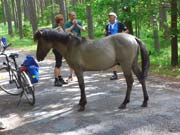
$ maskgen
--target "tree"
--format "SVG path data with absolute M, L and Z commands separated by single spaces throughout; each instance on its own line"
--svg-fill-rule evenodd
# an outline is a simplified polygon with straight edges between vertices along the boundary
M 5 1 L 1 0 L 2 6 L 2 19 L 5 26 L 6 24 L 6 20 L 5 9 L 4 2 Z
M 18 18 L 18 22 L 19 34 L 20 38 L 23 38 L 23 34 L 22 23 L 22 15 L 21 4 L 21 0 L 17 0 L 17 10 Z
M 8 24 L 8 34 L 11 35 L 13 34 L 12 25 L 12 18 L 11 11 L 10 4 L 9 0 L 4 0 L 5 4 L 6 16 Z
M 86 0 L 87 4 L 86 5 L 86 12 L 87 16 L 88 30 L 88 35 L 90 39 L 93 39 L 94 37 L 93 24 L 92 20 L 91 7 L 89 3 L 88 4 L 89 0 Z
M 30 17 L 30 21 L 32 25 L 33 33 L 35 33 L 37 29 L 37 23 L 36 14 L 35 5 L 35 1 L 33 0 L 27 0 L 29 1 L 29 5 Z
M 59 8 L 60 6 L 60 13 L 62 13 L 64 17 L 65 21 L 67 21 L 66 7 L 66 5 L 65 0 L 60 0 L 59 4 L 60 4 Z
M 177 32 L 178 34 L 177 27 L 177 1 L 175 0 L 171 0 L 171 33 L 172 31 L 171 38 L 171 65 L 174 66 L 178 65 L 178 51 L 177 36 Z
M 153 30 L 154 40 L 154 46 L 156 51 L 160 51 L 160 44 L 159 40 L 159 36 L 158 32 L 159 34 L 158 29 L 157 20 L 155 15 L 152 15 L 151 17 L 151 21 L 153 26 Z

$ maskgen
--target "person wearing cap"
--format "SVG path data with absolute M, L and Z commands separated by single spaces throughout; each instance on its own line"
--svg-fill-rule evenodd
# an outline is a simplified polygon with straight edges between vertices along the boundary
M 55 62 L 54 75 L 55 77 L 54 86 L 60 87 L 64 84 L 67 84 L 67 82 L 65 82 L 61 75 L 62 58 L 62 55 L 55 49 L 52 50 L 55 56 Z M 52 28 L 58 31 L 59 32 L 64 32 L 63 28 L 64 22 L 64 18 L 62 14 L 59 14 L 55 16 L 55 26 Z
M 109 23 L 106 25 L 105 30 L 105 36 L 107 36 L 123 32 L 127 32 L 126 33 L 128 32 L 127 28 L 124 24 L 117 20 L 117 17 L 116 13 L 112 12 L 111 12 L 108 14 L 109 18 Z M 116 66 L 115 66 L 112 68 L 113 74 L 110 79 L 111 80 L 117 80 L 118 78 Z

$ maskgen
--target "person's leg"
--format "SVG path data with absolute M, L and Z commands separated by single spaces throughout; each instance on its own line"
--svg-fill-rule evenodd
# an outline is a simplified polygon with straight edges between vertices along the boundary
M 53 52 L 55 56 L 55 61 L 56 61 L 55 65 L 54 74 L 55 78 L 54 85 L 57 86 L 63 86 L 61 85 L 66 84 L 68 83 L 64 81 L 61 75 L 61 70 L 62 60 L 62 56 L 61 55 L 57 50 L 53 49 Z
M 61 69 L 56 67 L 56 65 L 54 69 L 54 74 L 55 78 L 58 78 L 61 74 Z
M 113 74 L 110 79 L 111 80 L 117 80 L 118 79 L 117 70 L 116 66 L 115 66 L 113 67 L 112 68 Z
M 74 71 L 71 67 L 70 69 L 70 74 L 68 79 L 69 81 L 73 81 L 73 75 Z
M 58 87 L 62 86 L 62 82 L 60 81 L 59 80 L 59 76 L 61 76 L 61 72 L 60 68 L 59 68 L 55 66 L 54 71 L 54 78 L 55 76 L 54 86 L 60 86 Z

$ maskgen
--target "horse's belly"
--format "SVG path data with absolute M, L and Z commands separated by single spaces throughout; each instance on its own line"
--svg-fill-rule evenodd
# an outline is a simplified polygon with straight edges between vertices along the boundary
M 112 65 L 113 67 L 115 63 L 115 59 L 113 58 L 105 58 L 101 57 L 103 58 L 99 58 L 91 59 L 87 60 L 83 65 L 84 65 L 83 68 L 84 66 L 84 70 L 89 71 L 95 71 L 104 70 L 112 67 Z

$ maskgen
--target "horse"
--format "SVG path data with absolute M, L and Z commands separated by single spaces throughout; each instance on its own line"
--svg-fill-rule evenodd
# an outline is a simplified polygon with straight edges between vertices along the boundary
M 85 71 L 94 71 L 105 70 L 110 68 L 116 65 L 120 65 L 122 69 L 126 82 L 127 86 L 126 95 L 122 103 L 119 107 L 119 109 L 125 109 L 128 102 L 130 102 L 130 96 L 132 88 L 133 82 L 134 81 L 132 71 L 136 76 L 142 86 L 143 95 L 144 99 L 141 107 L 147 107 L 149 98 L 146 88 L 146 84 L 145 81 L 148 75 L 148 72 L 150 65 L 149 55 L 145 45 L 141 40 L 134 36 L 126 33 L 120 33 L 113 35 L 94 40 L 87 39 L 83 37 L 78 37 L 74 35 L 68 33 L 62 32 L 58 32 L 52 29 L 42 29 L 35 32 L 34 36 L 34 40 L 37 44 L 36 56 L 38 61 L 43 61 L 49 51 L 53 48 L 57 49 L 65 59 L 69 66 L 74 70 L 77 77 L 80 90 L 79 111 L 84 111 L 87 103 L 83 73 Z M 139 67 L 138 60 L 139 50 L 141 53 L 141 68 Z

